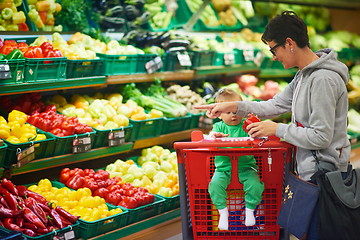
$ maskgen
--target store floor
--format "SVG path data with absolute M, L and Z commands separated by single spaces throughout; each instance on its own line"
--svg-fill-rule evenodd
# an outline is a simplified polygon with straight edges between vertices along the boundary
M 147 240 L 151 239 L 162 240 L 182 240 L 181 225 L 181 218 L 179 217 L 172 220 L 144 230 L 128 236 L 120 239 L 125 240 Z M 350 160 L 354 168 L 360 167 L 360 147 L 354 149 L 351 153 Z M 297 238 L 291 235 L 290 240 L 297 240 Z

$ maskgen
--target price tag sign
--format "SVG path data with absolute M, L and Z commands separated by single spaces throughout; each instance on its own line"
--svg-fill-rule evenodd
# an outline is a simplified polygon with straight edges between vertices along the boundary
M 30 147 L 23 150 L 22 151 L 19 147 L 17 150 L 17 167 L 21 167 L 27 164 L 33 160 L 35 159 L 35 150 L 34 145 L 30 146 Z
M 111 131 L 108 135 L 108 146 L 117 146 L 121 145 L 125 143 L 125 134 L 124 130 L 117 130 L 115 131 Z
M 8 64 L 0 64 L 0 79 L 10 79 L 12 76 L 10 70 L 10 68 Z
M 89 151 L 91 148 L 91 140 L 90 136 L 86 136 L 88 137 L 75 138 L 73 141 L 73 153 L 83 153 Z
M 161 57 L 157 56 L 157 57 L 150 61 L 145 64 L 145 68 L 149 74 L 156 72 L 158 70 L 163 67 L 163 63 Z
M 243 54 L 245 61 L 254 61 L 255 56 L 254 55 L 254 51 L 252 48 L 251 50 L 249 49 L 247 50 L 243 50 Z
M 224 56 L 224 64 L 227 65 L 233 65 L 235 62 L 235 57 L 233 53 L 225 53 Z
M 52 240 L 75 240 L 76 238 L 75 239 L 75 234 L 73 230 L 72 230 L 65 232 L 61 233 L 57 233 L 57 234 L 53 236 Z
M 186 52 L 183 53 L 177 52 L 177 57 L 181 66 L 192 66 L 191 60 L 189 54 Z

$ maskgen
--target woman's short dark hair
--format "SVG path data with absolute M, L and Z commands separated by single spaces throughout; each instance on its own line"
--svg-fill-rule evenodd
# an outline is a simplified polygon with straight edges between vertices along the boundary
M 296 13 L 292 11 L 285 11 L 278 15 L 271 20 L 266 27 L 264 32 L 262 36 L 262 41 L 266 44 L 269 42 L 273 41 L 279 44 L 285 44 L 286 38 L 290 38 L 294 40 L 299 47 L 302 48 L 306 46 L 310 46 L 309 41 L 307 30 L 307 27 L 304 21 L 296 15 Z

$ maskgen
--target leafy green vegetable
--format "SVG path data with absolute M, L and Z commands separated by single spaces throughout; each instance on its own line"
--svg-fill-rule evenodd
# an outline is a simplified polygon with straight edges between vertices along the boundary
M 72 31 L 82 31 L 85 29 L 90 28 L 90 25 L 88 21 L 89 18 L 97 23 L 99 17 L 92 9 L 92 4 L 86 0 L 61 0 L 62 10 L 57 14 L 56 19 L 56 24 L 60 24 Z M 87 17 L 87 15 L 90 16 L 91 17 Z
M 147 91 L 146 92 L 147 95 L 145 95 L 136 87 L 134 83 L 129 84 L 125 85 L 122 91 L 123 96 L 125 101 L 131 99 L 141 106 L 147 110 L 155 109 L 163 112 L 165 117 L 177 117 L 186 115 L 187 111 L 186 107 L 183 105 L 168 98 L 162 95 L 164 94 L 159 85 L 153 84 L 154 85 L 148 88 L 153 90 Z

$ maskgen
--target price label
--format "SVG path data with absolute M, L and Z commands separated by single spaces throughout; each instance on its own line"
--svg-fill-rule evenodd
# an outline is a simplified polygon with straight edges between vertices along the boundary
M 91 148 L 91 140 L 90 136 L 86 136 L 88 137 L 75 138 L 73 141 L 73 153 L 83 153 L 89 151 Z
M 12 78 L 12 77 L 9 65 L 7 64 L 0 64 L 0 79 L 8 79 Z
M 181 66 L 192 66 L 191 60 L 190 57 L 187 52 L 182 53 L 178 52 L 177 53 L 177 57 Z
M 73 230 L 68 231 L 63 233 L 57 233 L 57 234 L 53 236 L 52 240 L 72 240 L 76 239 L 75 236 L 75 234 Z
M 254 51 L 252 48 L 251 50 L 249 49 L 247 50 L 243 50 L 243 54 L 245 61 L 254 61 L 255 56 L 254 55 Z
M 115 131 L 111 131 L 108 135 L 108 145 L 111 146 L 117 146 L 121 145 L 125 143 L 125 134 L 124 130 L 119 130 Z
M 224 56 L 224 64 L 227 65 L 233 65 L 235 62 L 235 57 L 233 53 L 225 53 Z
M 163 67 L 163 63 L 161 57 L 157 56 L 157 57 L 150 61 L 145 64 L 145 68 L 149 74 L 156 72 L 158 70 Z
M 30 147 L 23 150 L 22 151 L 19 147 L 17 150 L 17 167 L 21 167 L 27 164 L 33 160 L 35 159 L 35 150 L 34 145 L 30 146 Z

